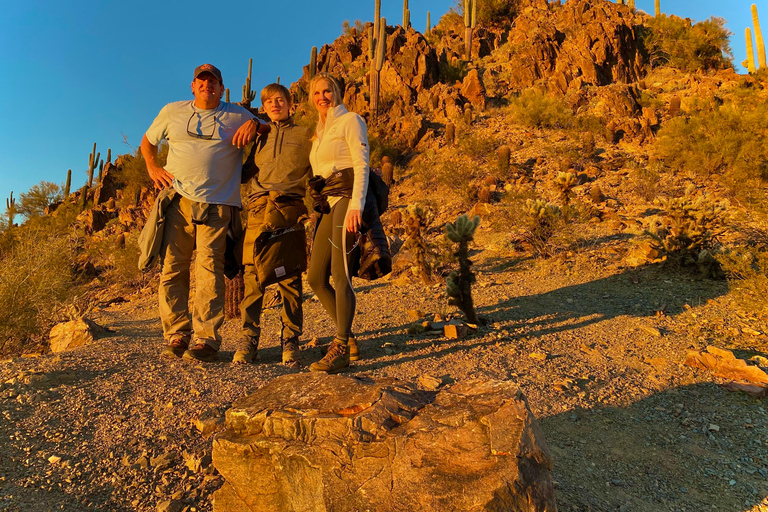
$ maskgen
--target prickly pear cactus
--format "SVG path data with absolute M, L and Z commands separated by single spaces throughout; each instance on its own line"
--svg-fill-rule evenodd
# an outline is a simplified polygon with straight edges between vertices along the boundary
M 454 223 L 449 223 L 445 225 L 447 239 L 458 244 L 458 249 L 454 254 L 459 264 L 459 270 L 451 272 L 446 281 L 449 304 L 457 306 L 465 315 L 468 321 L 474 324 L 478 324 L 479 320 L 476 314 L 471 291 L 471 287 L 475 280 L 475 275 L 471 270 L 472 263 L 468 257 L 469 245 L 480 222 L 480 217 L 476 216 L 470 220 L 467 214 L 458 217 Z

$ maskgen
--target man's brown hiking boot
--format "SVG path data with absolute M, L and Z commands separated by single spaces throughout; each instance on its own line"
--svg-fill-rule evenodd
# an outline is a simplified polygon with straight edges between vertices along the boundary
M 298 336 L 294 336 L 282 341 L 282 363 L 291 368 L 298 368 L 301 366 L 300 359 L 300 352 L 298 344 Z
M 184 353 L 188 348 L 191 336 L 177 333 L 170 336 L 168 344 L 166 345 L 161 353 L 161 357 L 170 359 L 181 358 Z
M 251 364 L 259 361 L 258 352 L 258 345 L 259 337 L 243 336 L 241 340 L 238 343 L 236 351 L 233 358 L 233 363 L 240 364 Z
M 346 343 L 342 340 L 334 339 L 325 356 L 319 361 L 310 365 L 310 371 L 317 372 L 325 372 L 330 374 L 342 371 L 349 366 L 350 359 L 349 354 L 349 349 Z
M 184 352 L 182 357 L 186 360 L 208 362 L 213 362 L 218 360 L 218 351 L 201 340 L 198 340 L 195 345 Z

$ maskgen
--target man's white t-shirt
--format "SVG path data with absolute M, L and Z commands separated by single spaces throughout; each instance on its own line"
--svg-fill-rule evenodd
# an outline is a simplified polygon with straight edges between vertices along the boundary
M 241 207 L 240 189 L 243 151 L 232 144 L 233 136 L 240 126 L 254 117 L 249 111 L 239 105 L 221 102 L 217 108 L 208 110 L 196 108 L 193 100 L 170 103 L 163 107 L 146 133 L 147 140 L 156 147 L 163 139 L 168 140 L 169 150 L 165 170 L 174 176 L 173 187 L 177 192 L 191 200 L 204 203 L 227 205 Z

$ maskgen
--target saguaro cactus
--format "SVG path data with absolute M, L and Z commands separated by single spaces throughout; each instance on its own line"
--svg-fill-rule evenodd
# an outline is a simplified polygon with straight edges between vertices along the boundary
M 229 88 L 226 88 L 225 91 L 225 102 L 228 103 L 230 102 L 230 92 Z
M 309 69 L 309 79 L 312 80 L 317 72 L 317 53 L 318 51 L 316 46 L 312 46 L 311 53 Z
M 100 153 L 96 153 L 96 143 L 94 143 L 92 152 L 89 156 L 88 182 L 87 184 L 88 188 L 92 188 L 93 180 L 94 171 L 98 165 L 99 160 L 100 156 Z
M 371 107 L 371 114 L 375 120 L 378 116 L 379 94 L 380 74 L 385 59 L 386 39 L 386 19 L 381 17 L 378 37 L 375 41 L 376 47 L 376 55 L 375 59 L 372 63 L 371 85 L 370 95 Z
M 14 224 L 14 219 L 16 212 L 16 201 L 13 197 L 13 193 L 11 190 L 10 197 L 6 199 L 6 204 L 7 208 L 6 212 L 8 217 L 8 230 L 12 229 Z
M 453 255 L 457 257 L 459 264 L 459 271 L 453 271 L 446 279 L 449 304 L 457 306 L 465 315 L 468 321 L 474 324 L 479 323 L 474 307 L 471 288 L 476 279 L 471 269 L 472 262 L 468 258 L 469 244 L 472 240 L 475 231 L 480 222 L 480 216 L 475 216 L 472 220 L 465 214 L 458 217 L 455 223 L 446 224 L 446 234 L 449 240 L 458 244 L 458 249 Z
M 765 46 L 759 22 L 757 7 L 755 4 L 752 4 L 751 9 L 752 16 L 755 34 L 755 39 L 757 54 L 758 69 L 762 69 L 766 67 L 766 57 Z
M 111 163 L 111 148 L 108 148 L 107 157 L 106 163 Z
M 431 20 L 430 11 L 428 11 L 427 14 L 426 26 L 426 30 L 425 35 L 429 35 L 431 31 Z
M 446 145 L 451 146 L 454 144 L 455 138 L 455 125 L 450 122 L 446 125 L 445 134 L 445 141 Z
M 511 151 L 509 146 L 504 145 L 498 148 L 498 166 L 499 176 L 503 178 L 508 175 L 510 164 Z
M 84 211 L 87 205 L 87 201 L 88 189 L 89 189 L 88 185 L 84 185 L 81 190 L 81 194 L 80 198 L 81 202 L 81 209 Z
M 247 76 L 245 85 L 243 87 L 243 94 L 242 105 L 247 108 L 250 108 L 252 101 L 256 98 L 256 93 L 251 90 L 252 66 L 252 58 L 250 58 L 249 61 L 248 75 Z
M 660 4 L 660 0 L 655 0 L 654 6 L 655 8 L 655 17 L 659 17 L 661 14 Z
M 464 0 L 464 13 L 465 35 L 465 56 L 467 60 L 471 60 L 471 52 L 472 34 L 473 30 L 476 26 L 477 10 L 477 0 Z
M 628 0 L 628 5 L 633 11 L 635 8 L 635 0 Z
M 755 59 L 751 31 L 748 27 L 745 30 L 746 50 L 747 54 L 747 58 L 745 62 L 745 67 L 747 67 L 749 73 L 754 73 L 756 70 L 755 63 Z
M 70 194 L 71 184 L 71 176 L 72 172 L 70 168 L 67 172 L 67 177 L 64 190 L 64 201 L 68 201 L 67 200 Z
M 403 7 L 403 21 L 402 25 L 403 29 L 407 30 L 409 28 L 410 24 L 410 17 L 409 4 L 408 0 L 404 0 Z

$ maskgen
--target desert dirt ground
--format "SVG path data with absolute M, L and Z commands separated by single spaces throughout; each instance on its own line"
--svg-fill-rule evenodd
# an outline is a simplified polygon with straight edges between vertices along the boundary
M 354 327 L 364 357 L 348 373 L 413 380 L 428 374 L 447 384 L 469 378 L 512 380 L 520 385 L 542 427 L 554 461 L 553 477 L 559 511 L 768 511 L 768 403 L 724 388 L 708 372 L 683 365 L 687 351 L 712 345 L 733 350 L 737 356 L 768 355 L 765 320 L 744 309 L 724 281 L 707 280 L 689 271 L 660 265 L 631 268 L 601 260 L 595 251 L 538 261 L 485 243 L 481 232 L 472 255 L 478 277 L 474 290 L 476 309 L 489 322 L 462 340 L 448 340 L 439 333 L 407 334 L 414 317 L 457 316 L 459 311 L 446 303 L 444 282 L 427 288 L 414 278 L 357 283 L 358 309 Z M 62 353 L 0 361 L 0 511 L 86 510 L 212 510 L 211 494 L 222 482 L 210 462 L 211 438 L 204 438 L 194 424 L 200 418 L 221 416 L 231 402 L 274 378 L 294 371 L 279 364 L 279 305 L 264 310 L 260 364 L 239 367 L 230 363 L 238 336 L 237 320 L 226 321 L 220 363 L 198 364 L 160 359 L 161 338 L 153 283 L 138 293 L 103 290 L 103 302 L 120 296 L 128 300 L 96 308 L 91 318 L 112 331 L 89 346 Z M 307 365 L 320 357 L 320 347 L 309 347 L 312 337 L 329 342 L 332 324 L 305 284 L 305 323 L 303 361 Z

